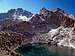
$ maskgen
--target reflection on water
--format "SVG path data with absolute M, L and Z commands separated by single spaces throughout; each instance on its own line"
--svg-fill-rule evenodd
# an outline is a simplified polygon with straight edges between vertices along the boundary
M 21 54 L 23 56 L 75 56 L 75 50 L 71 48 L 65 47 L 51 46 L 50 46 L 47 44 L 29 44 L 31 43 L 24 45 L 24 46 L 17 49 L 17 52 Z

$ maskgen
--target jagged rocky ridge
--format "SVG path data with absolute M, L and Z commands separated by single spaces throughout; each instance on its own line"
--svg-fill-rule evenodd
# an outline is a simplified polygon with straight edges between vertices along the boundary
M 60 45 L 62 44 L 64 46 L 73 47 L 74 49 L 75 37 L 74 39 L 75 33 L 75 26 L 74 28 L 75 17 L 72 15 L 65 13 L 65 11 L 59 8 L 58 8 L 54 11 L 47 10 L 46 8 L 43 8 L 41 9 L 39 14 L 35 14 L 33 17 L 32 14 L 28 12 L 27 11 L 25 15 L 24 13 L 24 16 L 29 17 L 30 17 L 32 18 L 28 21 L 17 20 L 17 17 L 16 18 L 16 20 L 13 20 L 15 18 L 12 17 L 14 12 L 16 10 L 14 9 L 9 11 L 9 13 L 7 13 L 8 17 L 7 17 L 4 15 L 3 14 L 4 19 L 6 18 L 10 18 L 5 20 L 4 20 L 0 21 L 0 34 L 1 32 L 0 36 L 2 37 L 0 37 L 1 43 L 0 41 L 1 46 L 0 49 L 3 51 L 1 52 L 0 52 L 2 56 L 6 55 L 6 53 L 6 52 L 10 53 L 8 54 L 7 55 L 12 56 L 14 55 L 10 54 L 13 52 L 9 52 L 9 48 L 11 51 L 11 48 L 13 48 L 12 51 L 13 51 L 17 48 L 22 46 L 23 45 L 25 44 L 23 43 L 39 43 L 37 42 L 43 43 L 47 43 L 51 45 Z M 18 13 L 21 14 L 18 16 L 23 15 L 22 12 L 24 11 Z M 5 54 L 2 53 L 4 50 Z M 14 44 L 15 45 L 13 45 L 10 44 Z M 8 45 L 12 45 L 11 46 L 10 46 Z M 12 18 L 13 18 L 12 20 L 11 18 Z M 32 16 L 29 16 L 30 15 Z
M 35 32 L 35 33 L 45 33 L 51 30 L 51 29 L 55 29 L 58 28 L 59 26 L 64 26 L 64 27 L 74 27 L 74 17 L 67 14 L 67 13 L 66 13 L 61 9 L 60 8 L 57 8 L 57 10 L 56 11 L 50 11 L 44 8 L 43 8 L 40 10 L 40 13 L 33 16 L 31 19 L 32 19 L 27 22 L 26 20 L 25 22 L 20 22 L 18 24 L 13 23 L 13 25 L 9 23 L 9 24 L 7 24 L 7 25 L 10 25 L 7 27 L 7 26 L 4 26 L 4 25 L 6 25 L 6 23 L 3 25 L 2 26 L 4 26 L 4 31 L 5 29 L 12 30 L 12 31 L 22 31 L 23 29 L 25 29 L 25 26 L 22 26 L 22 23 L 23 23 L 23 25 L 26 25 L 26 23 L 28 23 L 28 25 L 26 27 L 30 27 L 28 29 L 31 29 L 33 33 Z M 27 31 L 23 31 L 23 32 L 27 32 Z M 14 27 L 14 26 L 16 26 Z M 15 29 L 17 29 L 15 30 Z M 20 26 L 21 26 L 21 27 Z M 19 29 L 20 28 L 20 29 Z M 29 32 L 29 31 L 28 32 Z
M 20 15 L 21 16 L 31 17 L 33 14 L 32 13 L 22 9 L 23 8 L 19 8 L 15 9 L 11 9 L 6 13 L 0 13 L 0 22 L 1 20 L 12 19 L 18 19 Z

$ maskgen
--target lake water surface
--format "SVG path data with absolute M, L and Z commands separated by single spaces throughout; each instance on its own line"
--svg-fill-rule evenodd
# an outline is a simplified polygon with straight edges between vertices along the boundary
M 29 44 L 31 43 L 27 44 L 23 46 L 18 48 L 17 51 L 17 52 L 21 54 L 21 56 L 75 56 L 75 50 L 71 48 L 65 47 L 51 46 L 47 44 L 37 44 L 39 43 L 35 44 Z

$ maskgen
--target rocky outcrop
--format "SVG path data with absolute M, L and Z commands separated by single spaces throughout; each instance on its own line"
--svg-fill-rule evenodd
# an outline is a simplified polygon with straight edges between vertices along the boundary
M 57 45 L 61 46 L 59 45 L 64 46 L 75 48 L 75 37 L 74 30 L 75 28 L 74 27 L 72 28 L 65 28 L 62 26 L 58 27 L 57 29 L 53 29 L 47 33 L 43 34 L 38 34 L 32 38 L 33 41 L 31 42 L 36 43 L 48 43 L 52 45 L 55 44 L 53 45 Z
M 0 34 L 0 56 L 7 56 L 5 55 L 12 56 L 20 56 L 15 52 L 16 48 L 21 47 L 23 45 L 28 43 L 32 41 L 32 37 L 27 36 L 23 34 L 14 32 L 7 32 L 1 31 Z

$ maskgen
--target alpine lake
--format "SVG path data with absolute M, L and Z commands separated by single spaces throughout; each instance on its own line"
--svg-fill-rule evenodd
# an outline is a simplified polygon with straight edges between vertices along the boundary
M 48 44 L 34 43 L 33 44 L 29 43 L 25 45 L 23 45 L 23 46 L 16 49 L 16 52 L 20 54 L 20 56 L 75 56 L 75 49 L 67 47 L 62 47 L 64 46 L 60 47 L 62 46 L 51 46 Z

